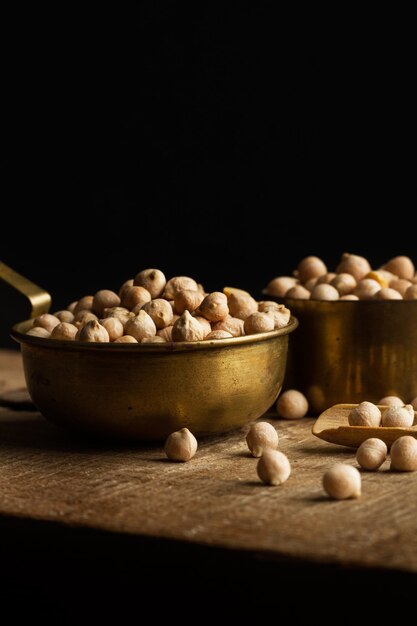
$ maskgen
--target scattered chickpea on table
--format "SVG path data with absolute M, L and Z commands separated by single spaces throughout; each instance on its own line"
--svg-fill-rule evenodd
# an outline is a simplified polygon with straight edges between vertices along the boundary
M 417 471 L 417 440 L 408 434 L 397 439 L 393 444 L 390 451 L 391 455 L 391 469 L 398 471 Z
M 377 438 L 368 438 L 357 448 L 356 459 L 359 465 L 364 469 L 373 471 L 380 468 L 379 467 L 383 464 L 387 457 L 388 450 L 385 442 Z
M 197 440 L 194 435 L 190 432 L 188 428 L 184 428 L 170 434 L 165 443 L 164 450 L 169 460 L 179 462 L 186 462 L 192 459 L 196 453 L 198 445 Z
M 254 457 L 261 457 L 263 453 L 266 449 L 276 449 L 278 446 L 279 438 L 276 429 L 268 422 L 256 422 L 250 426 L 246 439 L 247 444 L 250 451 Z
M 343 499 L 357 498 L 361 496 L 361 476 L 359 471 L 353 466 L 346 464 L 338 463 L 325 472 L 323 479 L 323 486 L 325 491 L 331 498 L 340 500 Z

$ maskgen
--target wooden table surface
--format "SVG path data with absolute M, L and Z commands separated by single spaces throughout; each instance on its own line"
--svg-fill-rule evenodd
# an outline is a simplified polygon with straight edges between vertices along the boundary
M 38 413 L 0 408 L 0 516 L 57 522 L 75 527 L 86 527 L 137 536 L 178 540 L 191 545 L 205 545 L 315 563 L 332 563 L 417 572 L 417 474 L 390 473 L 387 462 L 379 472 L 363 474 L 363 495 L 359 500 L 331 501 L 325 496 L 321 484 L 322 473 L 335 462 L 356 463 L 352 451 L 320 441 L 311 434 L 312 418 L 299 421 L 271 420 L 279 433 L 281 450 L 288 455 L 293 469 L 290 479 L 281 487 L 266 487 L 257 480 L 256 461 L 249 455 L 245 442 L 245 430 L 201 441 L 196 457 L 187 464 L 170 463 L 166 459 L 161 446 L 113 445 L 83 440 L 50 424 Z M 24 385 L 19 353 L 3 351 L 0 355 L 0 392 Z

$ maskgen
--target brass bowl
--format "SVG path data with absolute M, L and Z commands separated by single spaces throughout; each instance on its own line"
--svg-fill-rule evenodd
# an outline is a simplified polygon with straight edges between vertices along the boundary
M 286 305 L 299 320 L 299 330 L 290 340 L 285 388 L 295 388 L 303 392 L 308 399 L 312 412 L 319 413 L 333 405 L 343 403 L 358 403 L 364 400 L 376 402 L 386 395 L 397 395 L 407 402 L 417 396 L 417 301 L 317 301 L 286 298 L 278 300 Z
M 99 344 L 59 341 L 39 338 L 24 334 L 31 324 L 31 320 L 15 325 L 11 334 L 21 345 L 26 383 L 32 399 L 44 417 L 53 422 L 96 435 L 141 440 L 165 439 L 170 433 L 186 426 L 197 436 L 228 431 L 260 417 L 275 401 L 281 389 L 284 377 L 289 334 L 299 325 L 293 317 L 288 326 L 273 332 L 221 340 L 159 344 Z
M 26 383 L 32 399 L 42 414 L 51 421 L 95 435 L 141 440 L 163 439 L 178 428 L 187 427 L 197 436 L 231 430 L 259 417 L 272 405 L 281 390 L 285 371 L 289 334 L 298 327 L 298 321 L 293 317 L 287 327 L 272 332 L 220 340 L 158 344 L 131 344 L 85 343 L 44 339 L 24 334 L 32 324 L 30 319 L 13 327 L 12 336 L 21 346 Z M 0 262 L 0 277 L 28 297 L 32 305 L 32 318 L 48 311 L 51 300 L 49 294 Z

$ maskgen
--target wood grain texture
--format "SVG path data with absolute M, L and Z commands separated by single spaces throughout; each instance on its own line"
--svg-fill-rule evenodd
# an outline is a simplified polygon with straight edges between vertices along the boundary
M 388 472 L 388 462 L 377 473 L 363 473 L 363 496 L 358 500 L 332 501 L 325 497 L 321 484 L 322 473 L 335 462 L 355 463 L 353 451 L 323 442 L 311 435 L 312 419 L 291 422 L 270 419 L 280 435 L 280 449 L 289 456 L 292 466 L 292 475 L 282 487 L 266 487 L 257 480 L 256 461 L 248 453 L 245 442 L 246 429 L 224 436 L 202 440 L 196 457 L 186 465 L 167 462 L 161 448 L 153 446 L 116 446 L 83 440 L 48 423 L 38 413 L 18 412 L 3 408 L 0 412 L 0 513 L 32 519 L 57 521 L 62 523 L 146 536 L 176 539 L 194 543 L 265 553 L 282 558 L 300 558 L 308 561 L 369 566 L 417 572 L 417 473 L 405 474 Z M 19 355 L 3 352 L 0 356 L 0 378 L 4 389 L 22 385 Z
M 348 420 L 350 411 L 359 405 L 355 404 L 337 404 L 323 412 L 318 418 L 314 424 L 312 430 L 313 434 L 323 440 L 332 443 L 350 447 L 357 448 L 368 438 L 378 438 L 382 440 L 390 447 L 395 440 L 404 435 L 409 435 L 417 438 L 417 427 L 416 423 L 417 413 L 414 411 L 414 425 L 408 428 L 398 427 L 378 427 L 350 426 Z M 385 405 L 377 405 L 382 410 L 389 408 Z

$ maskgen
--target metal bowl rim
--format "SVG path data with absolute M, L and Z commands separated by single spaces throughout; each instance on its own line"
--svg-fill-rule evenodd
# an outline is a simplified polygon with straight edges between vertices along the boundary
M 10 333 L 12 338 L 19 343 L 44 348 L 77 351 L 83 350 L 96 351 L 150 353 L 163 353 L 199 350 L 228 347 L 234 347 L 271 340 L 291 333 L 297 328 L 299 323 L 297 318 L 291 316 L 290 321 L 286 327 L 277 330 L 238 337 L 214 340 L 207 340 L 192 342 L 176 342 L 136 344 L 76 342 L 42 338 L 25 334 L 19 330 L 22 326 L 26 326 L 31 320 L 26 320 L 14 325 Z
M 330 308 L 333 307 L 348 306 L 356 307 L 377 306 L 387 307 L 406 306 L 417 306 L 417 299 L 413 300 L 393 300 L 360 300 L 354 301 L 350 300 L 317 300 L 297 298 L 289 298 L 270 295 L 268 297 L 275 301 L 286 305 L 290 308 L 296 307 L 301 303 L 306 307 L 315 308 L 326 307 Z

